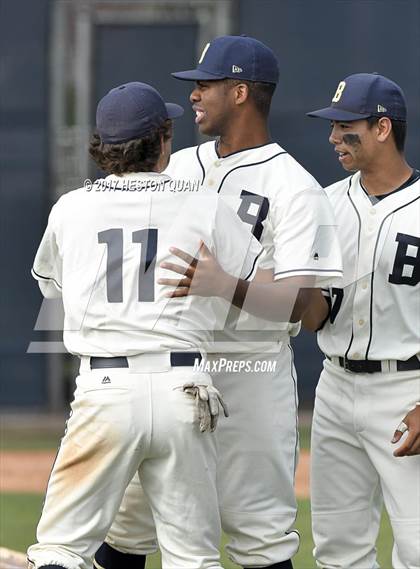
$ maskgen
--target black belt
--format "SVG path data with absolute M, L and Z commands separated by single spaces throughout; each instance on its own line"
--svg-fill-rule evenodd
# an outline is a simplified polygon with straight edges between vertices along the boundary
M 90 369 L 116 368 L 129 368 L 129 361 L 127 357 L 123 356 L 119 356 L 117 357 L 90 357 Z M 170 363 L 172 367 L 189 366 L 194 366 L 196 360 L 201 363 L 202 357 L 199 352 L 170 352 Z
M 338 359 L 340 367 L 341 367 L 348 371 L 355 373 L 371 373 L 382 372 L 382 361 L 362 360 L 350 360 L 346 358 L 340 357 Z M 420 369 L 420 362 L 417 356 L 413 356 L 409 359 L 404 361 L 402 360 L 396 360 L 396 367 L 397 371 L 411 371 Z M 331 360 L 331 357 L 326 355 L 327 360 Z

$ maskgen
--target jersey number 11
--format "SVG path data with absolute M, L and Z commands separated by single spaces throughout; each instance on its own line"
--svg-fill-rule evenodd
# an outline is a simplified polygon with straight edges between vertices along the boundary
M 107 300 L 111 303 L 116 303 L 123 302 L 123 231 L 120 227 L 98 232 L 98 243 L 105 243 L 108 251 L 107 258 L 106 281 L 107 291 Z M 132 243 L 141 243 L 141 250 L 138 277 L 138 302 L 153 302 L 155 294 L 154 288 L 156 256 L 157 252 L 158 229 L 154 228 L 136 230 L 132 234 Z

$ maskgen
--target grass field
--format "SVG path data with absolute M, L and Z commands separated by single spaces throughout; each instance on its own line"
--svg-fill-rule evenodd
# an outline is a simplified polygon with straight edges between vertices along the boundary
M 35 540 L 35 529 L 41 510 L 43 497 L 39 495 L 27 494 L 2 494 L 0 498 L 0 545 L 20 551 L 24 551 Z M 294 559 L 294 569 L 316 569 L 311 554 L 313 545 L 311 538 L 309 500 L 299 501 L 299 512 L 296 524 L 301 536 L 301 547 Z M 384 517 L 378 544 L 379 558 L 382 568 L 387 569 L 391 568 L 390 555 L 392 544 L 392 540 L 388 522 Z M 147 569 L 157 569 L 161 568 L 158 555 L 148 558 Z M 237 569 L 238 566 L 229 561 L 223 554 L 222 561 L 224 569 Z
M 35 530 L 41 511 L 43 496 L 36 494 L 23 494 L 9 493 L 0 495 L 0 545 L 23 552 L 35 539 Z M 26 432 L 2 429 L 0 443 L 0 449 L 17 450 L 55 449 L 62 434 L 61 430 L 52 432 L 33 430 Z M 301 536 L 301 548 L 293 560 L 295 569 L 316 569 L 311 553 L 313 546 L 310 525 L 310 507 L 309 500 L 300 500 L 296 526 Z M 391 569 L 391 561 L 392 535 L 387 517 L 384 515 L 378 542 L 379 561 L 383 569 Z M 301 448 L 309 448 L 310 432 L 308 427 L 302 427 L 300 434 Z M 152 556 L 148 558 L 147 569 L 160 569 L 159 556 Z M 237 569 L 238 565 L 233 564 L 222 552 L 222 564 L 225 569 Z
M 58 447 L 60 439 L 64 431 L 64 423 L 63 427 L 60 431 L 56 430 L 52 431 L 44 430 L 23 431 L 14 429 L 1 429 L 0 444 L 0 450 L 54 450 Z

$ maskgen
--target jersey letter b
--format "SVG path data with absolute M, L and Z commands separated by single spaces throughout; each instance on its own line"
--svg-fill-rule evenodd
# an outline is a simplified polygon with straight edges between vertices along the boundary
M 338 85 L 335 93 L 332 99 L 332 102 L 338 102 L 340 99 L 344 90 L 346 85 L 345 81 L 341 81 Z
M 201 64 L 205 57 L 206 53 L 210 46 L 210 43 L 207 43 L 203 50 L 199 60 L 198 63 Z
M 402 233 L 397 233 L 396 240 L 398 244 L 397 250 L 392 271 L 388 279 L 390 283 L 399 285 L 404 284 L 412 286 L 415 286 L 420 283 L 420 238 L 410 235 Z M 410 245 L 411 251 L 407 250 Z

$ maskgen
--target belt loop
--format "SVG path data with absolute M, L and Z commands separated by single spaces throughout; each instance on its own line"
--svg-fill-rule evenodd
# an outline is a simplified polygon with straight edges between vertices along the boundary
M 81 356 L 80 359 L 80 363 L 79 374 L 86 373 L 91 371 L 90 364 L 90 356 Z
M 386 362 L 388 365 L 389 370 L 388 368 L 389 373 L 394 373 L 398 371 L 397 364 L 397 360 L 387 360 Z

